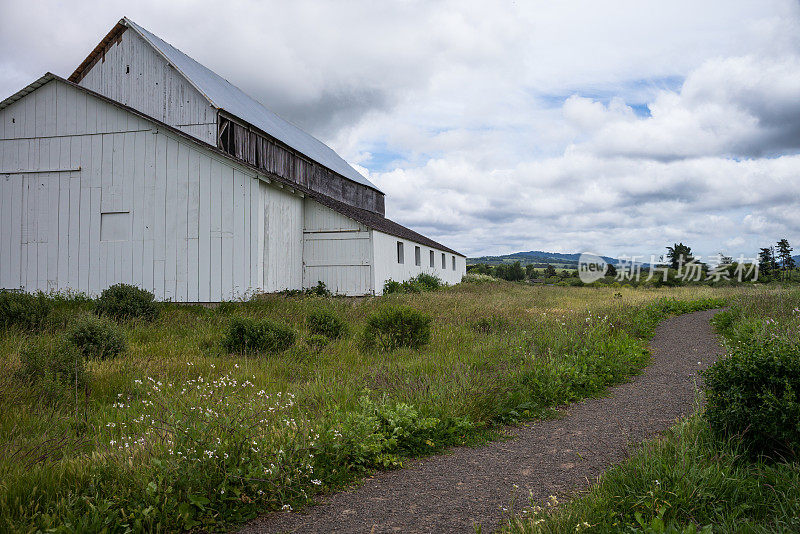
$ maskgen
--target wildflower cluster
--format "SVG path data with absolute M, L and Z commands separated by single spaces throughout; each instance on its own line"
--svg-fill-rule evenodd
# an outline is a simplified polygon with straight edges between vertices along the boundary
M 319 437 L 306 419 L 296 416 L 294 394 L 281 392 L 269 393 L 249 380 L 226 374 L 218 377 L 197 376 L 180 383 L 166 382 L 149 377 L 134 381 L 133 394 L 128 398 L 121 397 L 112 406 L 115 415 L 104 428 L 109 452 L 128 459 L 138 455 L 155 461 L 162 471 L 154 492 L 175 494 L 183 503 L 184 527 L 194 528 L 215 514 L 245 514 L 249 505 L 251 509 L 285 508 L 308 500 L 306 489 L 323 484 L 314 473 L 314 447 Z M 195 495 L 199 490 L 206 493 L 201 496 Z

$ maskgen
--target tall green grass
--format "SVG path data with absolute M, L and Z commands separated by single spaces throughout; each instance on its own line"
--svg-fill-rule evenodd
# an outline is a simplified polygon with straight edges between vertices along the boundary
M 722 305 L 721 299 L 738 291 L 703 288 L 648 290 L 589 288 L 536 288 L 495 282 L 461 285 L 434 292 L 361 299 L 335 299 L 312 296 L 271 296 L 209 308 L 162 303 L 156 320 L 123 322 L 127 351 L 115 359 L 87 361 L 87 386 L 79 392 L 65 387 L 60 397 L 43 397 L 41 389 L 15 379 L 21 353 L 29 343 L 56 343 L 73 316 L 93 310 L 92 300 L 57 297 L 41 333 L 8 328 L 0 339 L 0 405 L 0 530 L 16 532 L 51 529 L 66 532 L 224 529 L 269 510 L 302 507 L 321 492 L 331 491 L 376 468 L 400 467 L 406 458 L 433 453 L 445 447 L 491 437 L 497 425 L 541 416 L 554 406 L 595 393 L 636 373 L 648 362 L 645 339 L 664 315 Z M 409 306 L 432 317 L 430 343 L 419 349 L 403 348 L 388 352 L 365 349 L 359 340 L 370 316 L 391 305 Z M 297 332 L 300 340 L 282 353 L 256 355 L 229 354 L 221 341 L 234 317 L 283 324 Z M 306 326 L 308 316 L 325 311 L 342 319 L 354 335 L 333 338 L 320 350 Z M 502 328 L 480 328 L 486 320 Z
M 542 503 L 535 503 L 523 513 L 510 518 L 502 530 L 509 533 L 624 532 L 666 533 L 716 532 L 727 533 L 750 532 L 800 532 L 800 463 L 765 461 L 753 458 L 737 438 L 721 439 L 713 435 L 700 410 L 657 439 L 646 443 L 627 461 L 611 469 L 585 494 L 572 496 L 572 500 L 555 508 L 542 508 Z M 797 343 L 800 324 L 800 292 L 795 289 L 772 288 L 744 293 L 730 297 L 730 308 L 718 314 L 713 321 L 730 350 L 768 338 L 779 338 L 788 344 Z

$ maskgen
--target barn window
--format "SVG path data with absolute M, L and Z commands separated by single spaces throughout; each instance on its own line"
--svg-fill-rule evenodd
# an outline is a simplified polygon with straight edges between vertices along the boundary
M 419 246 L 415 246 L 415 265 L 417 266 L 421 266 L 421 249 Z
M 234 137 L 232 123 L 227 119 L 220 117 L 218 131 L 218 144 L 219 148 L 228 154 L 235 155 L 236 152 L 234 144 Z
M 401 241 L 397 241 L 397 258 L 398 264 L 403 264 L 404 262 L 404 255 L 403 244 Z
M 444 271 L 446 268 L 446 257 L 445 253 L 442 253 L 441 256 L 441 267 Z
M 435 255 L 433 250 L 431 250 L 429 254 L 429 260 L 430 268 L 434 268 L 435 266 Z
M 452 256 L 452 270 L 456 271 L 456 261 L 455 256 Z

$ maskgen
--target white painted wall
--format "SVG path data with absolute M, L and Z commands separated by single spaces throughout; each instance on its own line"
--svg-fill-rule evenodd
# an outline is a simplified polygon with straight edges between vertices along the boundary
M 429 267 L 430 248 L 373 230 L 269 180 L 250 169 L 136 115 L 54 79 L 0 112 L 0 287 L 30 291 L 73 290 L 96 295 L 113 283 L 126 282 L 153 291 L 158 299 L 192 302 L 210 302 L 239 298 L 251 292 L 311 287 L 321 280 L 335 293 L 350 295 L 380 294 L 386 279 L 401 281 L 426 271 L 451 284 L 459 282 L 466 269 L 465 258 L 446 253 L 444 270 L 441 264 L 442 251 L 434 249 L 434 268 Z M 404 263 L 397 264 L 397 241 L 404 243 Z M 421 266 L 415 265 L 414 247 L 420 246 Z
M 255 172 L 171 132 L 158 131 L 155 124 L 55 79 L 0 112 L 0 287 L 28 290 L 78 290 L 94 296 L 113 283 L 126 282 L 153 291 L 158 299 L 199 302 L 237 298 L 250 291 L 302 288 L 303 198 L 260 181 Z
M 299 289 L 303 287 L 303 222 L 304 199 L 287 191 L 264 184 L 262 187 L 265 213 L 263 221 L 264 251 L 264 270 L 265 276 L 262 287 L 264 291 L 271 292 L 287 289 Z
M 132 29 L 127 29 L 122 35 L 120 42 L 113 44 L 105 54 L 86 74 L 79 84 L 190 134 L 216 147 L 217 123 L 217 112 L 202 95 L 159 54 Z
M 372 235 L 374 266 L 374 286 L 376 294 L 382 294 L 384 283 L 389 279 L 401 282 L 424 272 L 437 276 L 447 284 L 454 284 L 459 283 L 466 272 L 466 258 L 429 247 L 424 246 L 412 241 L 403 239 L 373 230 Z M 403 243 L 403 263 L 398 263 L 397 242 Z M 420 247 L 420 265 L 416 265 L 415 258 L 415 247 Z M 430 254 L 432 250 L 434 254 L 434 267 L 430 266 Z M 444 254 L 445 266 L 442 269 L 442 254 Z M 455 260 L 455 269 L 452 268 Z
M 349 295 L 359 295 L 372 294 L 372 249 L 370 229 L 363 225 L 310 199 L 306 199 L 305 208 L 303 287 L 307 288 L 315 285 L 320 281 L 324 282 L 328 289 L 336 294 Z

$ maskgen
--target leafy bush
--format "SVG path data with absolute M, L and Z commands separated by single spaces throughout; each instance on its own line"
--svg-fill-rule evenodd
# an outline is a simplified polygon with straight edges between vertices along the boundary
M 318 281 L 317 285 L 306 290 L 306 294 L 313 295 L 323 297 L 329 297 L 333 294 L 327 288 L 325 283 L 321 281 Z
M 739 436 L 747 449 L 754 455 L 764 455 L 769 457 L 796 456 L 800 451 L 800 347 L 781 339 L 765 336 L 761 339 L 753 337 L 749 343 L 737 344 L 729 356 L 720 360 L 704 373 L 707 402 L 705 417 L 715 434 L 722 437 Z
M 328 297 L 332 297 L 332 292 L 328 290 L 325 283 L 319 280 L 316 285 L 312 287 L 304 289 L 286 289 L 279 292 L 282 295 L 288 297 L 292 297 L 304 295 L 311 296 Z M 260 298 L 259 294 L 252 297 L 256 299 Z
M 96 304 L 96 312 L 100 315 L 105 315 L 117 320 L 140 319 L 151 321 L 158 316 L 158 307 L 154 300 L 154 295 L 150 292 L 131 285 L 119 283 L 111 286 L 103 291 Z
M 67 341 L 76 346 L 83 356 L 90 358 L 102 359 L 115 357 L 126 349 L 126 342 L 124 333 L 118 325 L 104 317 L 87 314 L 79 318 L 70 326 L 66 336 Z
M 425 291 L 433 291 L 438 289 L 442 287 L 443 283 L 441 279 L 434 275 L 426 273 L 422 273 L 410 280 L 418 285 Z
M 40 338 L 24 346 L 20 352 L 21 367 L 18 373 L 18 377 L 31 384 L 42 383 L 64 386 L 75 385 L 82 388 L 86 382 L 84 359 L 77 347 L 62 340 L 53 341 L 52 339 Z
M 405 281 L 399 282 L 389 279 L 384 283 L 383 294 L 402 293 L 418 293 L 430 291 L 434 291 L 440 288 L 444 285 L 441 279 L 434 275 L 426 273 L 420 273 L 420 274 Z
M 382 350 L 390 351 L 402 347 L 419 348 L 428 343 L 431 336 L 431 317 L 405 305 L 397 307 L 387 307 L 377 312 L 368 319 L 364 334 L 364 339 L 366 347 L 377 347 Z
M 289 327 L 266 320 L 259 321 L 248 318 L 232 318 L 229 323 L 223 342 L 224 347 L 231 353 L 246 353 L 279 352 L 283 351 L 294 345 L 296 337 L 295 332 Z
M 462 276 L 462 283 L 486 283 L 497 282 L 497 279 L 489 275 L 480 273 L 469 272 Z
M 329 311 L 322 310 L 312 312 L 307 318 L 307 325 L 311 334 L 320 335 L 332 340 L 341 338 L 347 335 L 348 331 L 348 326 L 341 318 Z
M 14 326 L 27 330 L 35 330 L 41 328 L 51 309 L 51 304 L 45 295 L 41 293 L 34 295 L 21 292 L 0 290 L 0 328 L 6 328 Z
M 316 454 L 317 460 L 325 468 L 332 466 L 339 470 L 343 466 L 352 471 L 360 471 L 370 468 L 389 468 L 402 467 L 402 458 L 430 454 L 446 446 L 463 444 L 467 435 L 473 428 L 473 424 L 463 418 L 442 418 L 426 416 L 417 407 L 404 403 L 387 403 L 385 399 L 377 403 L 365 395 L 360 398 L 356 409 L 345 413 L 334 411 L 334 418 L 339 420 L 332 431 L 322 435 Z
M 401 283 L 390 279 L 384 283 L 383 292 L 385 294 L 400 293 L 403 288 Z

